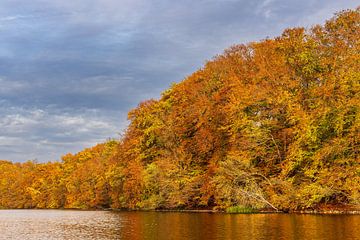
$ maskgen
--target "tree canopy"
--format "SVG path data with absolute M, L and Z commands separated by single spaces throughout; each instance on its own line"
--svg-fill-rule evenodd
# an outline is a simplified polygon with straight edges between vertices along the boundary
M 156 209 L 226 209 L 238 206 L 259 209 L 289 210 L 314 209 L 329 205 L 360 206 L 360 158 L 359 154 L 360 138 L 360 8 L 340 12 L 322 26 L 318 25 L 310 29 L 298 28 L 287 29 L 277 38 L 233 46 L 206 63 L 204 67 L 162 93 L 160 99 L 142 102 L 128 114 L 130 122 L 125 134 L 119 141 L 111 140 L 80 152 L 63 156 L 62 162 L 37 163 L 30 161 L 22 164 L 0 161 L 0 208 L 105 208 Z

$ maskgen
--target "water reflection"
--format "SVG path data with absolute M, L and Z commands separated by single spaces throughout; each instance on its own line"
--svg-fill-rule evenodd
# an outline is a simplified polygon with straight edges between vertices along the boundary
M 270 240 L 293 239 L 345 239 L 360 239 L 360 215 L 316 215 L 262 214 L 240 215 L 204 213 L 141 212 L 125 212 L 49 210 L 0 210 L 0 239 L 69 239 L 73 240 L 80 239 L 129 239 L 133 240 L 154 239 L 204 239 L 208 240 L 217 239 L 263 239 Z
M 360 216 L 342 215 L 328 215 L 324 216 L 318 215 L 296 215 L 274 214 L 235 215 L 225 214 L 189 213 L 119 213 L 119 216 L 126 215 L 132 224 L 124 229 L 131 228 L 135 231 L 123 231 L 120 236 L 124 239 L 210 239 L 265 239 L 269 240 L 290 239 L 360 239 L 360 232 L 358 226 L 360 223 Z

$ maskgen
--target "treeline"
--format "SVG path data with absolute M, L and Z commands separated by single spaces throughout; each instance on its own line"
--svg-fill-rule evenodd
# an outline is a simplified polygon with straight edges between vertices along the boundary
M 311 29 L 297 28 L 285 30 L 280 37 L 232 47 L 210 61 L 201 69 L 163 93 L 160 99 L 145 101 L 129 113 L 130 124 L 121 140 L 107 142 L 73 155 L 69 154 L 62 158 L 62 162 L 46 163 L 12 163 L 4 161 L 0 163 L 0 206 L 4 208 L 107 208 L 154 209 L 227 209 L 233 207 L 262 208 L 288 210 L 319 208 L 330 205 L 360 206 L 360 160 L 359 156 L 360 134 L 360 8 L 341 12 L 321 26 L 315 26 Z

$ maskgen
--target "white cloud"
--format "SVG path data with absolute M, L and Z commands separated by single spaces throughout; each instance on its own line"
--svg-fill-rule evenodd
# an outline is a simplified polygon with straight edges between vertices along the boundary
M 316 8 L 311 14 L 307 14 L 298 19 L 298 23 L 297 24 L 301 26 L 310 27 L 314 25 L 315 24 L 323 24 L 325 20 L 329 20 L 330 18 L 334 16 L 335 13 L 346 9 L 346 8 L 350 9 L 354 9 L 359 6 L 360 2 L 351 0 L 344 0 L 340 1 L 330 1 L 326 4 L 325 4 L 320 8 Z
M 13 80 L 9 80 L 5 78 L 0 77 L 0 94 L 7 94 L 27 88 L 28 84 L 23 82 Z
M 115 91 L 117 92 L 121 89 L 126 88 L 128 84 L 135 81 L 132 77 L 102 75 L 93 76 L 84 78 L 71 81 L 72 83 L 61 86 L 58 88 L 67 93 L 80 94 L 109 94 Z
M 37 159 L 41 161 L 55 160 L 60 158 L 60 156 L 68 152 L 76 152 L 104 141 L 109 138 L 118 138 L 118 132 L 127 125 L 126 121 L 121 124 L 120 117 L 117 119 L 105 116 L 114 115 L 98 110 L 90 109 L 86 109 L 75 112 L 64 109 L 27 109 L 19 107 L 15 107 L 7 108 L 0 105 L 0 159 L 8 159 L 18 161 L 22 161 L 30 159 Z
M 22 19 L 32 18 L 34 16 L 30 15 L 8 15 L 10 16 L 6 16 L 0 17 L 0 22 L 4 22 L 13 21 L 17 20 Z
M 305 0 L 301 1 L 269 0 L 198 0 L 171 1 L 127 0 L 31 0 L 2 0 L 0 10 L 0 29 L 2 33 L 0 43 L 0 158 L 21 160 L 37 158 L 41 161 L 55 159 L 67 152 L 75 152 L 111 137 L 117 137 L 116 133 L 126 126 L 126 112 L 140 101 L 150 97 L 158 97 L 161 91 L 168 87 L 171 82 L 178 81 L 200 67 L 204 62 L 233 44 L 244 43 L 278 35 L 283 29 L 288 27 L 318 23 L 331 16 L 333 12 L 349 7 L 356 7 L 356 1 L 346 0 Z
M 57 0 L 51 1 L 38 1 L 49 7 L 69 14 L 67 21 L 79 24 L 100 24 L 104 23 L 108 24 L 109 22 L 118 23 L 122 23 L 126 25 L 133 25 L 140 21 L 144 15 L 148 10 L 149 6 L 151 6 L 151 2 L 146 0 L 92 0 L 86 3 L 82 0 L 69 1 Z
M 276 7 L 275 0 L 265 0 L 261 2 L 260 3 L 256 9 L 255 12 L 257 15 L 261 15 L 265 17 L 266 19 L 271 18 L 274 14 L 273 9 L 275 5 Z

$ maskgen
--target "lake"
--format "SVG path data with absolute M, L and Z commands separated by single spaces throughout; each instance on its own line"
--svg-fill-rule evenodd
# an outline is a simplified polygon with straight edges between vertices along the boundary
M 0 239 L 67 239 L 71 240 L 82 239 L 129 239 L 133 240 L 148 239 L 160 240 L 165 239 L 202 239 L 206 240 L 217 239 L 264 239 L 268 240 L 295 239 L 299 240 L 304 239 L 339 239 L 344 240 L 349 239 L 353 240 L 360 239 L 360 215 L 312 215 L 290 214 L 237 214 L 203 213 L 167 212 L 127 212 L 93 211 L 53 210 L 0 210 Z

